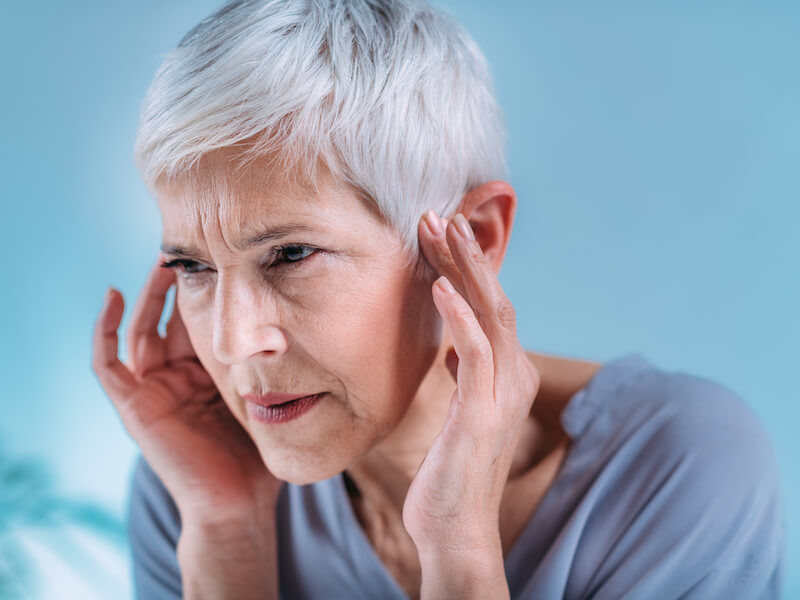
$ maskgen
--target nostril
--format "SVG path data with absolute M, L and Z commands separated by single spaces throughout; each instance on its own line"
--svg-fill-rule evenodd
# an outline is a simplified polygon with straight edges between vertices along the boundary
M 215 329 L 213 341 L 215 355 L 219 361 L 229 365 L 244 362 L 253 356 L 261 354 L 282 354 L 288 349 L 287 337 L 280 327 L 273 325 L 239 323 Z
M 279 354 L 285 352 L 288 346 L 287 336 L 280 325 L 282 313 L 277 297 L 266 293 L 261 285 L 248 277 L 235 277 L 229 272 L 219 278 L 215 293 L 212 320 L 214 352 L 218 360 L 226 364 L 243 363 L 253 356 L 260 354 Z

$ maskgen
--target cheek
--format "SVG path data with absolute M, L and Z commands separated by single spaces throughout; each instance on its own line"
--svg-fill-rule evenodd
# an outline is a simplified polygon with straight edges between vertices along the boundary
M 407 270 L 386 269 L 370 271 L 338 271 L 335 276 L 314 279 L 313 284 L 307 280 L 287 278 L 273 289 L 280 299 L 282 323 L 302 354 L 307 354 L 318 368 L 340 379 L 351 402 L 350 408 L 356 416 L 380 421 L 396 419 L 404 413 L 422 379 L 430 367 L 441 340 L 441 321 L 431 298 L 430 283 L 419 279 Z M 212 346 L 213 293 L 200 289 L 179 289 L 177 302 L 192 345 L 201 363 L 224 395 L 227 367 L 215 359 Z
M 219 389 L 223 381 L 223 366 L 214 358 L 212 348 L 212 329 L 209 325 L 211 313 L 209 304 L 205 302 L 200 302 L 196 296 L 179 289 L 176 301 L 190 342 L 199 360 Z
M 329 342 L 328 355 L 339 363 L 330 369 L 347 376 L 346 386 L 350 395 L 355 396 L 358 403 L 353 409 L 369 416 L 383 425 L 382 429 L 397 423 L 402 417 L 436 356 L 441 338 L 441 323 L 434 305 L 428 283 L 411 280 L 407 274 L 395 272 L 389 276 L 359 280 L 359 287 L 349 293 L 343 292 L 329 296 L 325 316 L 326 327 L 335 327 L 336 331 L 328 331 L 326 337 Z

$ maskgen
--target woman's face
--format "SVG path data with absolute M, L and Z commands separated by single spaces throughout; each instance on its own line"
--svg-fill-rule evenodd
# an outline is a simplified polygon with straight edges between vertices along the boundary
M 163 223 L 163 241 L 166 259 L 186 259 L 177 274 L 177 304 L 198 358 L 211 376 L 229 409 L 254 441 L 268 469 L 279 478 L 299 485 L 331 477 L 388 435 L 399 424 L 433 362 L 441 341 L 442 325 L 431 298 L 431 279 L 406 261 L 399 235 L 382 221 L 353 190 L 334 181 L 326 171 L 319 174 L 317 190 L 269 173 L 266 162 L 258 161 L 235 176 L 220 152 L 201 161 L 201 175 L 156 190 Z M 271 392 L 299 395 L 325 394 L 310 410 L 284 423 L 264 423 L 250 416 L 243 394 Z M 250 245 L 243 243 L 269 231 L 281 234 Z

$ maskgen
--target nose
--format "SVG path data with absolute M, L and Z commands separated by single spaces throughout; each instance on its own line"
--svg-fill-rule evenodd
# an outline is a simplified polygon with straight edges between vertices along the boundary
M 230 365 L 243 362 L 254 355 L 262 353 L 278 355 L 285 352 L 288 344 L 286 336 L 278 322 L 278 313 L 276 299 L 261 287 L 257 288 L 247 281 L 230 279 L 223 281 L 224 275 L 219 275 L 214 301 L 212 342 L 214 355 L 221 363 Z

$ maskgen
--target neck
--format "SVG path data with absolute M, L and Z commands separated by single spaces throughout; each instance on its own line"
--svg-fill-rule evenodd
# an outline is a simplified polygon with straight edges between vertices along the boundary
M 346 474 L 357 489 L 361 501 L 377 504 L 400 512 L 408 489 L 429 448 L 444 425 L 449 406 L 449 402 L 456 385 L 445 364 L 446 349 L 452 344 L 444 338 L 433 364 L 421 383 L 405 415 L 397 427 L 366 454 L 348 466 Z
M 352 495 L 357 494 L 360 502 L 382 507 L 399 515 L 409 487 L 430 446 L 443 427 L 448 412 L 450 399 L 456 385 L 445 364 L 446 349 L 451 345 L 449 339 L 444 339 L 433 365 L 424 379 L 403 420 L 391 434 L 346 469 Z M 509 482 L 528 471 L 565 437 L 560 425 L 560 415 L 564 405 L 572 395 L 585 386 L 602 363 L 562 358 L 528 351 L 528 356 L 540 373 L 540 386 L 532 412 L 517 449 L 509 476 Z

